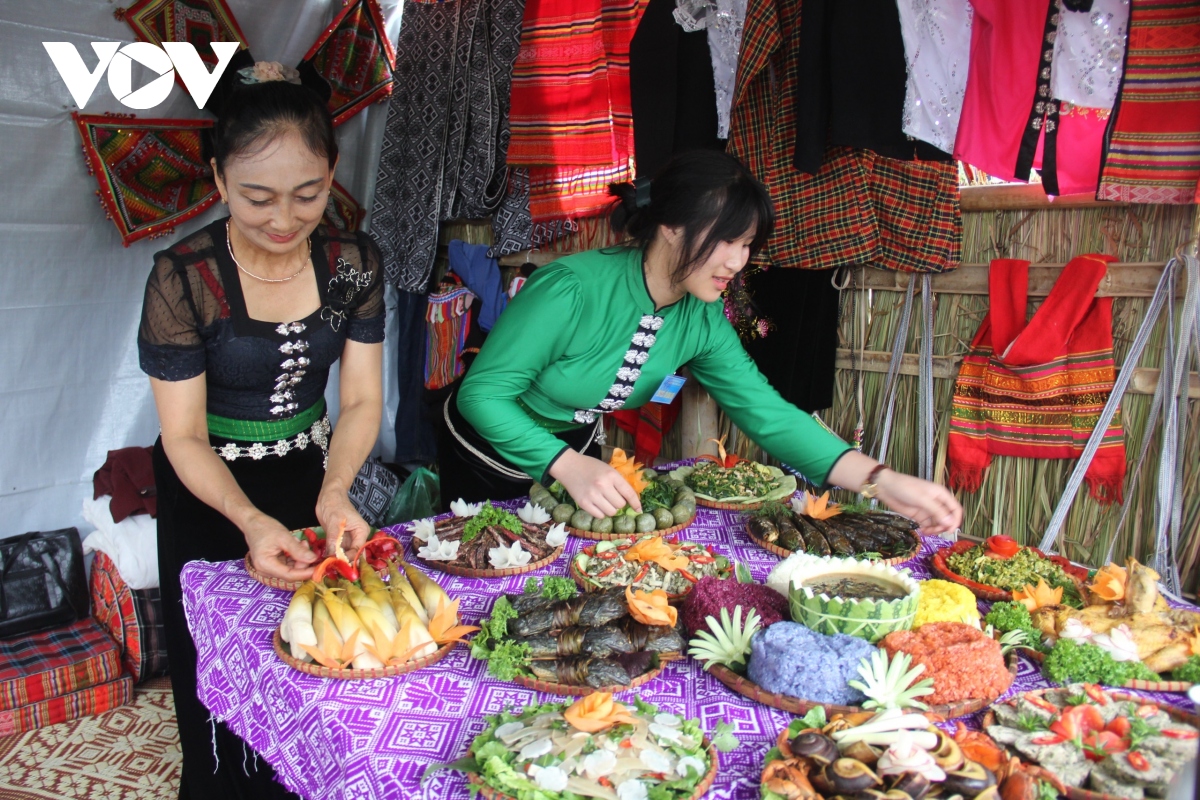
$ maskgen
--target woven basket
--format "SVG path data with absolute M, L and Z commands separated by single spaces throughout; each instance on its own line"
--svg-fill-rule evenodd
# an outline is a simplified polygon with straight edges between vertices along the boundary
M 589 593 L 599 592 L 605 590 L 589 582 L 583 573 L 579 570 L 575 556 L 571 557 L 568 573 L 575 582 L 581 591 Z M 682 601 L 691 591 L 691 586 L 683 593 L 667 595 L 669 602 L 675 604 Z M 628 540 L 632 540 L 641 534 L 636 534 L 632 536 L 624 536 Z M 731 562 L 730 573 L 729 577 L 733 576 L 734 570 Z
M 1068 786 L 1066 796 L 1070 800 L 1125 800 L 1124 797 Z M 1200 715 L 1183 711 L 1168 705 L 1157 705 L 1162 710 L 1177 721 L 1185 723 L 1194 727 L 1200 728 Z M 1119 701 L 1130 700 L 1136 702 L 1146 701 L 1150 699 L 1118 691 L 1109 691 L 1108 694 L 1115 700 Z M 984 730 L 995 722 L 995 714 L 989 709 L 983 717 L 982 726 Z M 1023 693 L 1019 696 L 1041 696 L 1052 689 L 1041 689 Z
M 717 773 L 718 756 L 710 741 L 705 736 L 703 743 L 708 755 L 710 766 L 708 771 L 697 785 L 695 791 L 687 800 L 698 800 L 706 794 L 714 781 Z M 468 782 L 479 789 L 479 794 L 489 800 L 516 800 L 514 798 L 485 784 L 478 773 L 468 773 Z M 468 756 L 473 754 L 469 751 Z
M 431 561 L 421 558 L 417 553 L 419 545 L 418 540 L 410 540 L 411 556 L 413 560 L 436 570 L 455 575 L 473 578 L 504 577 L 519 575 L 535 571 L 544 567 L 555 561 L 563 553 L 563 547 L 556 548 L 549 556 L 520 567 L 514 567 L 499 569 L 476 569 L 457 565 L 452 562 Z
M 628 686 L 603 687 L 599 689 L 595 689 L 589 686 L 581 686 L 550 682 L 530 677 L 518 675 L 513 678 L 514 682 L 524 687 L 552 694 L 581 697 L 589 695 L 595 692 L 606 692 L 614 694 L 631 690 L 639 687 L 656 677 L 662 671 L 663 667 L 659 666 L 633 679 Z
M 739 675 L 721 665 L 714 665 L 706 671 L 734 691 L 757 702 L 800 716 L 818 706 L 823 707 L 828 715 L 858 713 L 864 711 L 862 707 L 815 702 L 767 691 L 744 676 Z M 957 703 L 930 706 L 927 712 L 951 719 L 978 712 L 988 707 L 992 701 L 978 699 L 961 701 Z M 1015 653 L 1010 653 L 1007 663 L 1008 669 L 1015 679 L 1017 672 L 1017 659 Z
M 273 646 L 276 653 L 286 664 L 299 671 L 316 677 L 345 680 L 376 679 L 406 674 L 431 665 L 439 661 L 449 653 L 456 643 L 450 642 L 442 646 L 432 654 L 407 662 L 402 665 L 390 666 L 379 669 L 333 669 L 294 658 L 285 646 L 278 628 L 273 635 Z
M 746 528 L 749 538 L 759 546 L 771 553 L 785 559 L 795 554 L 795 553 L 772 543 L 767 542 L 755 536 L 751 527 L 747 524 Z M 913 539 L 913 548 L 908 554 L 887 559 L 883 559 L 873 562 L 889 566 L 896 565 L 910 560 L 919 553 L 921 544 L 919 535 L 910 531 L 910 535 Z
M 608 541 L 624 539 L 641 534 L 617 533 L 597 533 L 566 526 L 568 533 L 573 536 L 596 541 Z M 696 513 L 687 522 L 665 529 L 646 532 L 661 536 L 673 535 L 689 527 L 696 520 Z
M 992 586 L 981 584 L 961 576 L 949 568 L 947 560 L 950 556 L 963 552 L 975 547 L 978 543 L 966 540 L 961 540 L 951 545 L 940 549 L 934 553 L 931 562 L 932 568 L 940 577 L 967 587 L 978 599 L 988 602 L 1012 601 L 1013 597 L 1012 592 Z M 1083 596 L 1083 583 L 1087 578 L 1087 570 L 1075 566 L 1062 556 L 1048 556 L 1037 548 L 1029 548 L 1037 554 L 1063 568 L 1064 572 L 1075 581 Z
M 268 576 L 258 571 L 253 565 L 248 552 L 244 560 L 245 567 L 250 576 L 260 583 L 272 588 L 290 592 L 294 592 L 302 586 L 305 581 L 288 581 Z
M 696 496 L 696 505 L 717 510 L 742 511 L 749 511 L 756 510 L 762 507 L 765 501 L 756 501 L 745 503 L 732 503 L 712 501 Z

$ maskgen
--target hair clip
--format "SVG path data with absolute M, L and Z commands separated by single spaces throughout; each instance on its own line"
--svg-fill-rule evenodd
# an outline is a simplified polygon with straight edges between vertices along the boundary
M 652 180 L 648 177 L 641 177 L 633 180 L 632 184 L 635 190 L 635 208 L 640 209 L 650 206 L 651 201 L 651 188 Z
M 258 61 L 252 67 L 248 67 L 238 70 L 238 74 L 241 78 L 241 83 L 248 85 L 277 81 L 284 81 L 297 85 L 301 84 L 299 71 L 292 67 L 286 66 L 278 62 Z

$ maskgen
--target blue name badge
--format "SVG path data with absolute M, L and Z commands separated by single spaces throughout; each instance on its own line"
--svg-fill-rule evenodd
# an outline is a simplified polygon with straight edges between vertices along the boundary
M 686 378 L 676 375 L 667 375 L 650 400 L 650 402 L 664 404 L 668 404 L 672 402 L 686 381 Z

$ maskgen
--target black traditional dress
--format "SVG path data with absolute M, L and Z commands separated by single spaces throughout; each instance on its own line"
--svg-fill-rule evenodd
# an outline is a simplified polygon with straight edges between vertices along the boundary
M 322 305 L 302 320 L 269 323 L 248 317 L 238 270 L 229 252 L 226 220 L 218 220 L 157 255 L 148 281 L 138 339 L 141 368 L 150 376 L 167 382 L 206 376 L 209 439 L 252 504 L 292 530 L 316 523 L 315 505 L 322 484 L 331 429 L 325 409 L 324 393 L 331 365 L 339 358 L 347 341 L 381 343 L 384 333 L 384 305 L 379 252 L 367 236 L 320 227 L 310 237 L 312 266 Z M 199 500 L 180 482 L 158 439 L 153 452 L 158 499 L 158 556 L 168 655 L 183 757 L 180 798 L 226 800 L 293 796 L 273 780 L 274 771 L 221 723 L 210 721 L 210 714 L 197 698 L 196 649 L 188 629 L 182 603 L 180 573 L 185 562 L 198 559 L 217 561 L 243 558 L 249 549 L 241 531 L 219 512 Z

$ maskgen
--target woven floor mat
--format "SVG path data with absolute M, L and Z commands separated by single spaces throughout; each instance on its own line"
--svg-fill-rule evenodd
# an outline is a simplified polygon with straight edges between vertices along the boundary
M 0 800 L 58 800 L 66 798 L 103 798 L 107 800 L 172 800 L 177 796 L 181 757 L 169 677 L 152 680 L 137 689 L 135 702 L 106 713 L 0 739 Z

